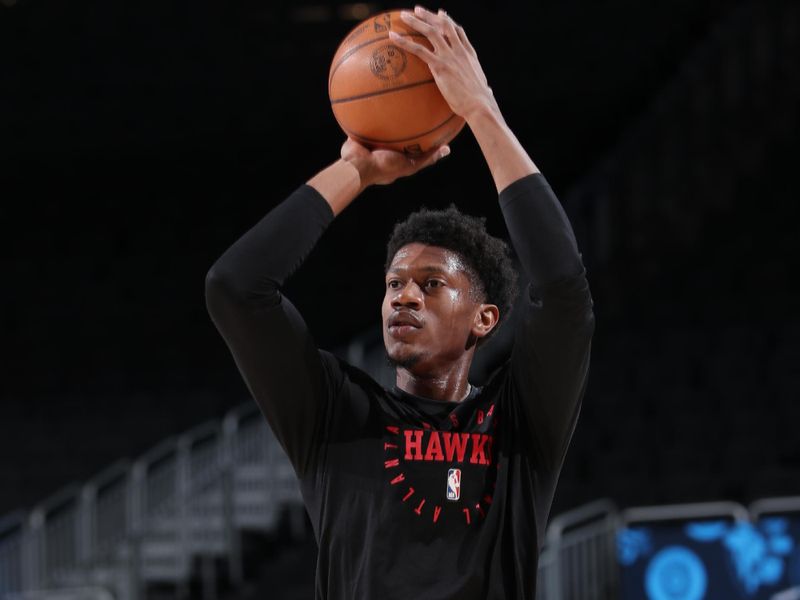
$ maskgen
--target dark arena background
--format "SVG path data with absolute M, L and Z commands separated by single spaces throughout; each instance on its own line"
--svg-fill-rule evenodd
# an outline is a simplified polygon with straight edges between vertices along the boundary
M 327 101 L 328 66 L 338 43 L 357 21 L 396 4 L 224 1 L 0 0 L 0 221 L 3 230 L 0 329 L 0 595 L 4 600 L 303 599 L 313 597 L 315 547 L 288 464 L 269 434 L 205 308 L 204 277 L 211 264 L 235 239 L 299 185 L 336 158 L 343 140 Z M 589 381 L 581 417 L 559 483 L 539 572 L 539 599 L 800 599 L 800 242 L 797 177 L 800 100 L 800 7 L 796 1 L 499 1 L 443 3 L 470 35 L 507 121 L 549 180 L 572 220 L 592 286 L 597 322 Z M 465 129 L 440 165 L 386 188 L 369 190 L 335 222 L 287 289 L 320 344 L 385 379 L 378 334 L 385 244 L 393 223 L 422 204 L 485 215 L 491 233 L 506 236 L 492 181 L 473 136 Z

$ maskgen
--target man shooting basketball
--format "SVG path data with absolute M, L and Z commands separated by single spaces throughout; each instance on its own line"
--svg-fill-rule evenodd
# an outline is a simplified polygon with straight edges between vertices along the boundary
M 371 184 L 388 184 L 432 164 L 450 151 L 446 146 L 417 161 L 388 150 L 369 151 L 349 139 L 342 148 L 341 158 L 309 180 L 226 251 L 209 272 L 206 289 L 209 312 L 230 348 L 245 381 L 296 470 L 319 547 L 316 581 L 316 598 L 381 600 L 394 598 L 457 599 L 534 598 L 538 555 L 559 472 L 576 422 L 585 387 L 594 322 L 590 292 L 570 224 L 545 179 L 505 123 L 475 53 L 462 29 L 448 15 L 417 8 L 402 19 L 429 39 L 432 51 L 405 37 L 391 36 L 394 44 L 426 61 L 451 109 L 464 118 L 477 139 L 493 177 L 511 240 L 532 285 L 525 292 L 511 355 L 482 388 L 470 386 L 467 375 L 477 347 L 493 333 L 510 308 L 516 283 L 504 242 L 488 236 L 481 221 L 456 211 L 419 211 L 395 227 L 388 246 L 382 320 L 386 352 L 396 368 L 396 387 L 387 390 L 361 371 L 315 346 L 302 318 L 279 290 L 287 277 L 304 260 L 332 220 Z

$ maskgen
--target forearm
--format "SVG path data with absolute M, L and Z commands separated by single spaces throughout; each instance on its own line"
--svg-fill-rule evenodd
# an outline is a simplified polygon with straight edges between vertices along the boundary
M 468 116 L 467 120 L 481 148 L 495 182 L 500 199 L 500 203 L 513 245 L 525 271 L 534 285 L 542 285 L 576 275 L 582 271 L 582 263 L 570 222 L 559 202 L 546 180 L 506 123 L 492 98 L 478 105 Z
M 339 160 L 317 174 L 308 181 L 308 185 L 315 189 L 327 202 L 335 216 L 341 213 L 363 190 L 365 186 L 358 170 L 352 163 L 340 158 Z
M 482 105 L 471 114 L 467 116 L 467 122 L 479 145 L 486 160 L 495 183 L 498 193 L 515 181 L 525 176 L 540 172 L 535 164 L 506 123 L 496 103 Z
M 234 279 L 237 286 L 252 291 L 256 286 L 274 283 L 282 285 L 286 278 L 301 264 L 335 216 L 345 209 L 362 190 L 360 175 L 355 167 L 343 159 L 339 159 L 318 173 L 275 208 L 223 254 L 212 270 Z
M 333 218 L 332 208 L 314 188 L 304 185 L 299 188 L 283 202 L 272 210 L 228 249 L 216 262 L 208 273 L 206 286 L 211 308 L 220 303 L 221 298 L 233 296 L 238 298 L 273 305 L 279 300 L 278 289 L 311 251 Z

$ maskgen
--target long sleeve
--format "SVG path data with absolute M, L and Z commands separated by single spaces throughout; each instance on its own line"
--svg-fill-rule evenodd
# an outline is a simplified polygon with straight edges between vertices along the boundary
M 318 351 L 301 316 L 279 289 L 285 280 L 304 260 L 333 219 L 333 213 L 323 197 L 309 186 L 303 185 L 268 214 L 224 253 L 211 268 L 206 279 L 206 303 L 213 321 L 226 342 L 251 393 L 298 472 L 302 474 L 313 460 L 319 441 L 323 418 L 334 384 L 333 375 Z
M 544 177 L 539 173 L 518 179 L 500 193 L 500 205 L 515 249 L 523 269 L 531 283 L 522 300 L 523 314 L 519 315 L 511 358 L 512 377 L 532 436 L 533 445 L 544 464 L 556 468 L 561 464 L 576 423 L 587 380 L 591 341 L 594 330 L 592 300 L 585 272 L 569 220 Z

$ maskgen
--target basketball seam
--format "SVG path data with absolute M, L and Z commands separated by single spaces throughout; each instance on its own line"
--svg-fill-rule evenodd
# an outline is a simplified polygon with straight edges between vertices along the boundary
M 451 115 L 441 123 L 428 131 L 422 132 L 410 137 L 390 140 L 374 139 L 363 136 L 355 132 L 348 130 L 344 130 L 349 134 L 351 134 L 367 142 L 382 143 L 397 143 L 412 140 L 429 134 L 444 126 L 455 117 L 457 116 L 456 113 L 451 113 Z
M 434 79 L 430 79 L 391 88 L 362 94 L 334 100 L 332 98 L 330 101 L 332 105 L 371 97 L 385 94 L 403 90 L 427 84 L 435 83 Z
M 347 51 L 332 68 L 329 75 L 329 98 L 330 96 L 330 88 L 333 77 L 336 71 L 342 63 L 354 53 L 360 49 L 366 46 L 379 41 L 388 40 L 390 36 L 386 35 L 381 37 L 371 39 L 356 46 Z M 402 36 L 415 37 L 425 37 L 422 33 L 401 33 Z

